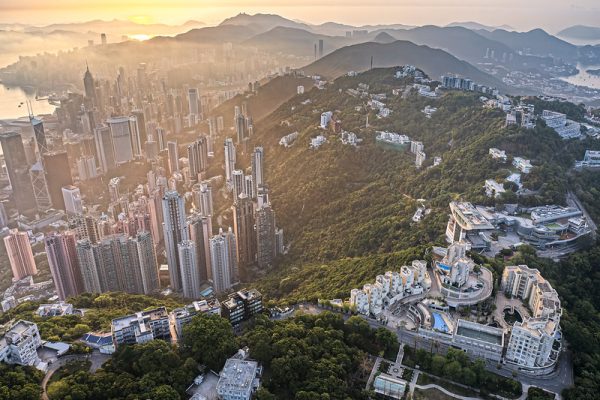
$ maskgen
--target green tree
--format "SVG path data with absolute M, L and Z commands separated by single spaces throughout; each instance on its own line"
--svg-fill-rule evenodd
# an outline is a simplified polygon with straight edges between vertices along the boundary
M 183 332 L 183 338 L 181 344 L 182 351 L 214 371 L 220 371 L 224 364 L 226 359 L 232 355 L 238 348 L 231 324 L 225 319 L 213 314 L 199 314 L 193 318 L 191 322 L 184 327 Z

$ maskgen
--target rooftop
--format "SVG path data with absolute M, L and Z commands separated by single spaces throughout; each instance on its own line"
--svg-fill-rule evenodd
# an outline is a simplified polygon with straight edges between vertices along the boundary
M 226 362 L 224 367 L 220 374 L 220 378 L 217 387 L 217 391 L 239 390 L 246 391 L 251 391 L 253 386 L 254 379 L 256 378 L 258 370 L 258 363 L 254 361 L 243 360 L 235 358 L 229 358 Z

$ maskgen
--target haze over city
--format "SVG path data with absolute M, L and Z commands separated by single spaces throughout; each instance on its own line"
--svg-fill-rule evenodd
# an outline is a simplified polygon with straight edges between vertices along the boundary
M 0 0 L 0 400 L 448 400 L 453 399 L 596 400 L 600 391 L 600 127 L 600 6 L 597 1 L 436 0 L 360 1 L 190 0 Z
M 519 30 L 527 30 L 538 27 L 554 32 L 566 27 L 573 21 L 583 25 L 595 25 L 600 18 L 600 5 L 595 0 L 563 1 L 534 0 L 525 2 L 514 0 L 427 0 L 423 1 L 407 0 L 372 0 L 369 4 L 356 0 L 304 1 L 300 3 L 288 0 L 265 1 L 259 0 L 217 0 L 199 1 L 193 0 L 153 1 L 102 1 L 94 0 L 88 1 L 58 0 L 50 2 L 43 0 L 3 0 L 0 5 L 0 22 L 43 24 L 78 22 L 94 19 L 128 19 L 143 23 L 157 22 L 171 24 L 179 24 L 191 19 L 196 19 L 212 25 L 240 12 L 253 13 L 274 13 L 289 18 L 317 24 L 330 21 L 358 25 L 397 23 L 411 25 L 443 25 L 455 22 L 475 21 L 492 26 L 509 25 Z

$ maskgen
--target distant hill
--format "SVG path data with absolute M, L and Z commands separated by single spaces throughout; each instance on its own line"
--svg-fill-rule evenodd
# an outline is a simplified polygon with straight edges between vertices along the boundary
M 397 39 L 409 41 L 419 45 L 425 45 L 434 48 L 441 49 L 453 55 L 474 65 L 485 60 L 486 53 L 493 51 L 498 55 L 515 52 L 510 47 L 503 43 L 485 37 L 469 29 L 462 27 L 439 27 L 430 25 L 407 30 L 401 30 L 388 32 Z M 516 64 L 520 60 L 514 60 Z
M 509 31 L 515 30 L 513 28 L 507 25 L 497 26 L 498 27 L 484 25 L 480 23 L 471 21 L 465 22 L 454 22 L 445 26 L 448 27 L 462 27 L 473 30 L 482 30 L 480 29 L 491 31 L 498 29 L 503 29 Z
M 497 79 L 485 73 L 466 62 L 460 60 L 444 51 L 414 44 L 407 41 L 397 41 L 385 44 L 370 42 L 350 46 L 339 49 L 304 68 L 304 72 L 308 74 L 319 74 L 329 78 L 334 78 L 345 74 L 349 71 L 365 71 L 369 69 L 372 56 L 374 67 L 389 67 L 409 64 L 418 67 L 434 79 L 438 79 L 445 74 L 453 74 L 468 77 L 481 84 L 496 87 L 503 91 L 510 89 Z
M 256 29 L 247 26 L 227 25 L 222 25 L 214 27 L 207 27 L 198 29 L 194 29 L 182 34 L 175 36 L 175 40 L 187 42 L 209 43 L 230 42 L 238 43 L 248 39 L 257 33 Z
M 68 31 L 82 33 L 88 33 L 92 32 L 99 33 L 105 33 L 115 35 L 145 34 L 156 35 L 170 35 L 184 32 L 189 29 L 201 27 L 207 25 L 203 22 L 191 20 L 181 25 L 153 24 L 143 24 L 125 20 L 115 20 L 110 21 L 96 20 L 75 23 L 53 24 L 45 26 L 27 26 L 23 28 L 27 32 L 39 32 L 48 33 L 54 31 Z
M 314 56 L 314 46 L 319 40 L 323 40 L 324 54 L 329 53 L 334 50 L 347 45 L 355 43 L 352 39 L 340 36 L 329 36 L 317 34 L 301 29 L 278 26 L 266 32 L 261 33 L 245 41 L 246 45 L 257 47 L 263 50 L 277 53 L 279 52 L 301 56 Z
M 571 39 L 592 40 L 600 40 L 600 27 L 595 27 L 579 25 L 575 25 L 564 29 L 557 33 L 557 36 Z
M 248 26 L 253 28 L 258 33 L 268 31 L 276 27 L 283 27 L 299 29 L 310 29 L 309 25 L 291 20 L 274 14 L 255 14 L 253 15 L 241 13 L 233 17 L 225 19 L 219 26 L 228 25 Z
M 505 30 L 499 29 L 491 32 L 484 30 L 476 31 L 481 35 L 506 45 L 516 51 L 520 51 L 526 54 L 532 54 L 540 56 L 548 56 L 552 55 L 555 58 L 561 58 L 570 61 L 576 61 L 579 54 L 578 47 L 563 40 L 549 34 L 541 29 L 536 29 L 526 32 L 509 32 Z
M 385 32 L 381 32 L 377 34 L 373 40 L 374 42 L 381 43 L 390 43 L 395 41 L 398 40 L 389 34 L 390 33 Z

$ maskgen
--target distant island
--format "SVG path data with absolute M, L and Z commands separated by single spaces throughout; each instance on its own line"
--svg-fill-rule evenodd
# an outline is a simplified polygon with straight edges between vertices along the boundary
M 591 75 L 597 76 L 600 77 L 600 69 L 588 69 L 586 72 Z

